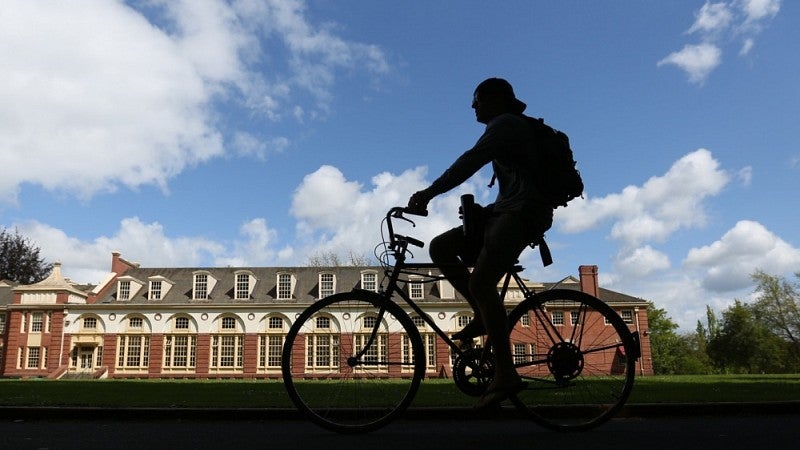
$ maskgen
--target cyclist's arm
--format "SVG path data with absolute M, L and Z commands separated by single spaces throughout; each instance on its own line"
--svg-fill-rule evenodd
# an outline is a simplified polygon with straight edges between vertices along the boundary
M 439 177 L 426 189 L 417 193 L 429 200 L 456 187 L 471 177 L 482 167 L 490 162 L 496 157 L 498 151 L 506 140 L 505 133 L 509 128 L 501 121 L 495 120 L 490 123 L 483 134 L 478 140 L 473 148 L 465 152 Z

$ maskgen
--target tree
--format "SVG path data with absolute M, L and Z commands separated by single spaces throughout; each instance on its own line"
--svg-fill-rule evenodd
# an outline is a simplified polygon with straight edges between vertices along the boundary
M 336 253 L 332 251 L 316 252 L 308 256 L 307 263 L 308 267 L 338 267 L 342 266 L 365 267 L 371 265 L 371 260 L 366 256 L 350 250 L 346 258 L 342 258 Z
M 756 291 L 759 295 L 753 307 L 756 318 L 764 323 L 773 333 L 784 338 L 794 346 L 796 353 L 800 353 L 800 297 L 798 293 L 798 286 L 790 283 L 782 277 L 772 276 L 759 270 L 751 276 L 757 284 Z M 794 275 L 800 278 L 800 272 Z
M 791 347 L 785 340 L 775 334 L 761 321 L 756 318 L 753 307 L 736 300 L 734 304 L 724 312 L 717 334 L 711 338 L 708 344 L 708 353 L 715 367 L 724 373 L 781 373 L 792 372 L 797 369 L 797 364 L 791 356 Z
M 709 373 L 710 369 L 707 356 L 701 351 L 697 335 L 688 334 L 680 335 L 676 332 L 678 325 L 669 317 L 664 309 L 657 308 L 650 302 L 647 310 L 648 320 L 648 331 L 650 339 L 654 373 L 659 374 L 702 374 Z
M 0 280 L 5 279 L 23 284 L 32 284 L 42 280 L 52 271 L 52 263 L 45 263 L 44 259 L 39 256 L 40 249 L 16 230 L 13 234 L 2 228 L 0 232 Z

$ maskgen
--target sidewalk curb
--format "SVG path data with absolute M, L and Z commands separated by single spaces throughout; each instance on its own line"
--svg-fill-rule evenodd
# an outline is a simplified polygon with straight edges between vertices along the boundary
M 108 419 L 131 419 L 151 421 L 170 420 L 304 420 L 303 416 L 294 408 L 156 408 L 71 407 L 0 406 L 0 418 L 7 420 L 83 420 L 103 418 Z M 779 402 L 683 403 L 631 404 L 625 405 L 615 417 L 624 418 L 715 416 L 766 415 L 800 414 L 800 401 Z M 488 418 L 467 407 L 411 407 L 402 415 L 406 419 L 441 419 L 478 420 Z M 503 408 L 501 417 L 519 417 L 519 414 L 513 407 Z

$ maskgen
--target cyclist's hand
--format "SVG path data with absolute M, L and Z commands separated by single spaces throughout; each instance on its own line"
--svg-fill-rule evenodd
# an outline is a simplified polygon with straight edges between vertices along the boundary
M 424 191 L 418 191 L 411 196 L 409 200 L 407 205 L 408 209 L 415 211 L 426 211 L 430 198 L 428 194 Z

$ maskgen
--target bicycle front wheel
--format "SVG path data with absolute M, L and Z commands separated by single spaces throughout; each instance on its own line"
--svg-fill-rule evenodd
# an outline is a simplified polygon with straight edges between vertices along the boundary
M 375 293 L 364 291 L 353 291 L 333 295 L 316 302 L 299 315 L 287 334 L 282 356 L 283 380 L 288 393 L 297 408 L 318 425 L 337 432 L 350 433 L 372 431 L 385 425 L 403 412 L 411 402 L 424 375 L 425 363 L 424 349 L 420 335 L 409 316 L 396 304 Z
M 639 350 L 631 331 L 616 312 L 600 299 L 579 291 L 559 289 L 539 293 L 523 301 L 510 313 L 511 342 L 517 373 L 528 382 L 528 387 L 512 399 L 516 406 L 536 422 L 548 428 L 563 431 L 588 429 L 603 423 L 612 417 L 624 404 L 632 389 L 635 373 L 635 363 Z

